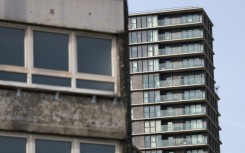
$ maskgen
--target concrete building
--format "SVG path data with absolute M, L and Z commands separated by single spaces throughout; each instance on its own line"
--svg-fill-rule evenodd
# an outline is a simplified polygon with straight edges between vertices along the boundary
M 219 115 L 218 108 L 218 102 L 219 98 L 214 89 L 215 82 L 214 78 L 213 51 L 212 23 L 203 9 L 198 7 L 190 7 L 188 8 L 182 8 L 158 11 L 133 13 L 129 15 L 129 28 L 130 62 L 131 84 L 132 118 L 132 128 L 133 144 L 139 148 L 143 153 L 220 153 L 220 147 L 219 130 L 221 130 L 218 120 Z
M 127 5 L 126 0 L 20 0 L 0 0 L 0 153 L 106 153 L 122 153 L 131 152 L 131 146 L 130 105 L 128 58 Z

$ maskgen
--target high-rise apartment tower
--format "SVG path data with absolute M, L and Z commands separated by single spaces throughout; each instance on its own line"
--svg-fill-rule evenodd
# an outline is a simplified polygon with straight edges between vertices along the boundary
M 131 89 L 132 111 L 132 129 L 133 143 L 144 153 L 220 153 L 220 147 L 219 130 L 221 130 L 218 121 L 219 114 L 218 109 L 218 102 L 219 98 L 215 91 L 215 87 L 213 57 L 214 53 L 213 50 L 212 23 L 203 8 L 194 7 L 184 8 L 159 11 L 145 12 L 131 14 L 129 18 L 129 35 L 130 57 Z

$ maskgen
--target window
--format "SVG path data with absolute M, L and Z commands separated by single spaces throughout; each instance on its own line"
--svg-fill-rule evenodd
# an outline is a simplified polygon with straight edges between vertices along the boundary
M 26 145 L 27 141 L 26 138 L 11 137 L 7 136 L 0 136 L 0 152 L 3 153 L 26 153 Z
M 144 94 L 144 103 L 150 103 L 159 102 L 160 100 L 160 91 L 145 91 Z
M 22 82 L 26 82 L 27 80 L 27 75 L 24 73 L 26 72 L 25 65 L 25 54 L 24 50 L 25 50 L 24 42 L 25 36 L 25 32 L 24 28 L 2 27 L 0 25 L 0 48 L 1 52 L 0 61 L 0 80 L 9 81 Z M 17 68 L 20 73 L 15 73 L 12 71 L 16 71 Z M 1 68 L 1 66 L 2 65 L 5 67 Z
M 142 33 L 142 42 L 147 42 L 147 31 L 141 31 Z
M 36 139 L 35 144 L 35 153 L 71 153 L 71 142 L 61 141 L 45 140 L 40 139 Z
M 162 153 L 162 150 L 152 150 L 151 151 L 147 151 L 144 153 Z
M 204 150 L 198 149 L 200 150 L 188 150 L 187 153 L 204 153 Z
M 188 23 L 193 22 L 193 16 L 192 15 L 188 15 L 187 17 L 187 21 Z
M 11 134 L 0 132 L 0 152 L 3 153 L 58 153 L 112 153 L 121 152 L 121 149 L 119 148 L 119 144 L 116 142 L 96 139 L 92 140 L 81 139 L 64 137 L 51 137 L 42 135 L 28 135 L 16 133 L 15 134 Z
M 160 117 L 160 113 L 161 109 L 160 111 L 160 106 L 145 106 L 144 109 L 144 118 L 149 118 Z
M 145 136 L 145 148 L 150 148 L 151 146 L 151 136 Z
M 153 71 L 154 69 L 154 62 L 153 61 L 155 60 L 148 60 L 148 71 Z
M 135 58 L 138 57 L 137 48 L 138 47 L 133 46 L 135 47 L 130 47 L 130 56 L 131 58 Z
M 147 41 L 150 42 L 158 41 L 158 31 L 156 30 L 148 30 L 147 33 Z
M 138 72 L 138 62 L 136 61 L 131 62 L 133 63 L 132 72 Z
M 154 56 L 153 52 L 154 54 L 153 50 L 153 46 L 152 45 L 148 45 L 148 57 L 150 57 Z
M 137 28 L 141 28 L 141 17 L 137 17 Z
M 112 75 L 112 71 L 111 66 L 112 68 L 111 50 L 112 46 L 112 42 L 110 39 L 98 38 L 91 37 L 77 36 L 77 54 L 78 72 L 81 73 L 85 73 L 103 75 L 111 76 Z
M 82 33 L 60 29 L 37 27 L 15 24 L 7 24 L 1 23 L 0 30 L 0 48 L 1 52 L 0 61 L 0 79 L 1 85 L 7 85 L 12 84 L 13 86 L 31 88 L 45 89 L 59 91 L 67 91 L 79 93 L 95 93 L 95 90 L 98 94 L 107 95 L 115 95 L 117 92 L 116 83 L 117 77 L 116 42 L 115 37 L 111 35 Z M 8 81 L 13 81 L 16 83 L 9 83 Z
M 142 28 L 146 28 L 147 26 L 146 16 L 142 16 Z
M 147 16 L 147 27 L 152 27 L 153 26 L 152 21 L 152 16 Z
M 143 100 L 144 98 L 144 103 L 149 103 L 149 97 L 148 99 L 149 95 L 148 97 L 149 93 L 148 92 L 144 92 L 144 96 Z
M 130 37 L 131 39 L 130 43 L 137 43 L 137 32 L 132 32 L 128 35 L 132 37 Z
M 115 153 L 115 146 L 113 145 L 106 145 L 100 144 L 84 143 L 80 143 L 80 153 Z
M 33 43 L 34 49 L 33 48 L 34 56 L 34 68 L 48 69 L 51 70 L 68 71 L 68 60 L 69 56 L 68 55 L 68 51 L 69 35 L 67 34 L 56 33 L 40 31 L 34 31 L 33 35 L 34 35 Z
M 161 135 L 155 135 L 157 136 L 153 135 L 155 136 L 145 136 L 145 148 L 149 148 L 160 147 L 162 146 L 162 142 Z
M 131 18 L 131 22 L 129 23 L 131 23 L 131 27 L 130 28 L 132 29 L 136 29 L 136 18 Z
M 194 99 L 199 99 L 203 98 L 203 91 L 199 90 L 191 90 L 187 91 L 184 91 L 184 95 L 183 95 L 185 100 Z
M 8 27 L 0 27 L 0 48 L 1 52 L 0 61 L 0 65 L 4 65 L 19 66 L 24 67 L 24 46 L 25 30 L 23 29 Z

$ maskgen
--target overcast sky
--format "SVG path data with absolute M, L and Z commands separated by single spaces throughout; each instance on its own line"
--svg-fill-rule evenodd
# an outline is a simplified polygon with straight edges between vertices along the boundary
M 219 94 L 221 99 L 219 102 L 219 110 L 222 116 L 219 119 L 222 130 L 220 134 L 221 140 L 223 143 L 221 146 L 221 153 L 244 153 L 245 139 L 245 73 L 245 47 L 241 47 L 245 42 L 245 0 L 128 0 L 129 12 L 133 12 L 151 10 L 156 10 L 176 7 L 195 6 L 203 7 L 214 24 L 213 32 L 214 40 L 214 50 L 215 54 L 214 58 L 215 72 L 215 79 L 218 85 L 220 85 Z

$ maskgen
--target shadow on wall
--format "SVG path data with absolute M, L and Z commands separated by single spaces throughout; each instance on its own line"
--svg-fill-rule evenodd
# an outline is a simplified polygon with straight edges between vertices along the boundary
M 4 2 L 3 1 L 4 11 L 4 17 L 5 19 L 18 20 L 26 20 L 27 7 L 26 4 L 27 3 L 26 0 L 3 0 Z

